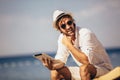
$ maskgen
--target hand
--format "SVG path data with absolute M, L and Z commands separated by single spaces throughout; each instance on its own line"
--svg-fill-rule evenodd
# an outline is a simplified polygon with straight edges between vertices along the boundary
M 62 41 L 63 44 L 67 47 L 69 47 L 69 45 L 73 45 L 71 37 L 64 35 Z
M 48 55 L 44 53 L 39 54 L 41 55 L 35 55 L 35 59 L 36 58 L 42 62 L 44 66 L 48 68 L 50 70 L 55 70 L 63 67 L 64 65 L 64 63 L 62 61 L 58 60 L 55 59 Z
M 44 56 L 43 54 L 42 61 L 43 65 L 49 69 L 50 70 L 52 70 L 52 60 L 49 58 L 44 57 Z

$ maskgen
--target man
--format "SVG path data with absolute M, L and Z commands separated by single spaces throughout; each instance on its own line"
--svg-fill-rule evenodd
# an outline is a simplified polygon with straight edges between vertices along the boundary
M 83 28 L 77 27 L 73 18 L 71 15 L 71 14 L 58 10 L 56 10 L 53 14 L 53 24 L 56 29 L 61 32 L 61 33 L 58 40 L 58 48 L 57 53 L 55 57 L 56 61 L 58 61 L 58 65 L 59 64 L 63 66 L 59 67 L 59 69 L 57 64 L 57 68 L 53 61 L 53 65 L 49 60 L 45 60 L 43 64 L 51 70 L 51 79 L 54 80 L 59 80 L 63 79 L 68 80 L 90 80 L 96 77 L 98 77 L 102 75 L 107 73 L 108 72 L 112 69 L 112 65 L 111 64 L 108 56 L 105 50 L 101 44 L 96 37 L 95 34 L 88 29 L 87 28 Z M 65 66 L 67 59 L 69 55 L 71 55 L 78 66 L 74 67 L 69 67 Z M 52 68 L 51 66 L 52 64 Z

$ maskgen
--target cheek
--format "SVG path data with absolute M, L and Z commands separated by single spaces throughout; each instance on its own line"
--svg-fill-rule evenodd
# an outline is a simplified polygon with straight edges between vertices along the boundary
M 59 30 L 62 34 L 63 33 L 62 29 L 59 28 Z
M 62 29 L 58 30 L 62 33 L 66 33 L 66 31 Z

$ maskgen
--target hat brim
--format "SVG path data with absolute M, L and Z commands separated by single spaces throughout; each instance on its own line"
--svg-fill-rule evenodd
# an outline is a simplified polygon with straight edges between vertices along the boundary
M 72 17 L 73 16 L 69 13 L 65 13 L 67 14 L 63 13 L 59 15 L 53 23 L 53 25 L 58 31 L 58 28 L 56 27 L 58 27 L 56 22 L 62 18 L 63 16 L 67 16 L 67 15 Z

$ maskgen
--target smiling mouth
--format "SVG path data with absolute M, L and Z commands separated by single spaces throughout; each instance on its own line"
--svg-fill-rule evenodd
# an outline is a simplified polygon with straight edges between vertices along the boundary
M 74 34 L 74 30 L 72 28 L 70 31 L 69 29 L 67 33 L 70 34 Z
M 66 29 L 67 35 L 71 36 L 75 35 L 75 28 L 70 27 L 69 29 L 68 27 L 67 31 Z
M 73 33 L 73 31 L 68 31 L 68 35 L 69 34 Z

